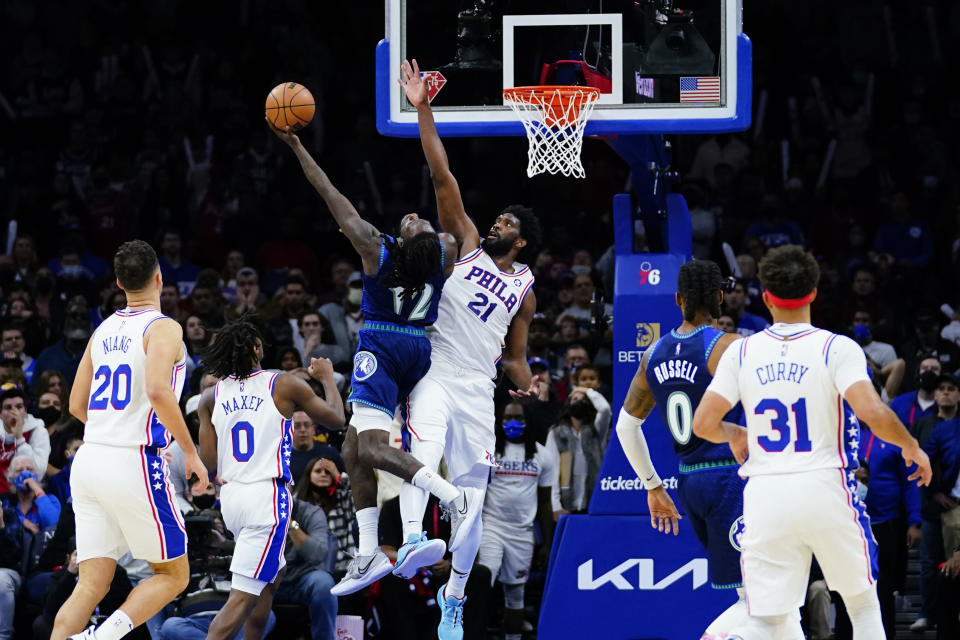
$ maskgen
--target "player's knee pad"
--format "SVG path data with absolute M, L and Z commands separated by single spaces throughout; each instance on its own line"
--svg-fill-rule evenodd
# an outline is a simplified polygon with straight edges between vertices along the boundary
M 443 456 L 444 446 L 440 443 L 429 441 L 423 441 L 413 438 L 410 444 L 410 453 L 427 468 L 433 471 L 437 471 L 441 460 Z
M 503 585 L 505 602 L 505 608 L 510 609 L 520 610 L 524 609 L 524 583 L 506 585 L 508 584 Z
M 362 404 L 354 402 L 353 405 L 353 412 L 350 423 L 357 431 L 358 435 L 365 431 L 373 429 L 389 432 L 394 418 L 381 410 Z
M 858 640 L 862 638 L 883 637 L 882 616 L 875 584 L 863 592 L 852 596 L 841 594 L 854 631 L 854 639 Z

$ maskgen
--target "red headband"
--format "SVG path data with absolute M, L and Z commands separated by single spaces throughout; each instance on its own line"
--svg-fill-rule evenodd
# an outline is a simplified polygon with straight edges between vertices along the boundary
M 783 309 L 792 310 L 800 308 L 809 304 L 815 299 L 817 292 L 816 288 L 810 293 L 802 298 L 788 299 L 778 297 L 768 291 L 764 291 L 763 295 L 765 296 L 768 302 L 772 305 Z

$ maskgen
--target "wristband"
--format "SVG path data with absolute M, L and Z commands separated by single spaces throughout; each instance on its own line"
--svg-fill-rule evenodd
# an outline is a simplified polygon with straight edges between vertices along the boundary
M 625 454 L 632 467 L 646 490 L 650 491 L 661 486 L 662 482 L 653 465 L 645 438 L 642 431 L 642 425 L 645 420 L 633 416 L 622 407 L 617 421 L 616 430 Z

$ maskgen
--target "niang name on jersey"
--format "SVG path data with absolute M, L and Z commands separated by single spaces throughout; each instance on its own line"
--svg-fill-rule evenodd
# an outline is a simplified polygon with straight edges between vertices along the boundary
M 518 301 L 517 295 L 512 293 L 505 298 L 503 294 L 508 284 L 492 273 L 485 270 L 480 267 L 472 267 L 464 279 L 470 282 L 474 277 L 478 278 L 475 282 L 485 289 L 489 291 L 506 306 L 507 310 L 512 312 L 513 308 Z
M 130 337 L 122 335 L 116 335 L 114 336 L 110 336 L 102 340 L 103 349 L 104 353 L 108 353 L 118 351 L 126 353 L 132 341 Z
M 221 402 L 221 407 L 226 415 L 238 410 L 245 409 L 253 411 L 257 411 L 265 399 L 255 396 L 248 396 L 242 395 L 237 397 L 231 398 Z
M 688 360 L 667 360 L 654 367 L 653 371 L 657 379 L 658 383 L 662 384 L 666 379 L 679 378 L 685 380 L 691 383 L 695 383 L 695 377 L 699 367 Z
M 789 363 L 779 362 L 765 365 L 756 369 L 756 374 L 761 385 L 764 385 L 771 382 L 784 381 L 791 381 L 800 384 L 804 375 L 809 369 L 809 367 L 793 362 Z

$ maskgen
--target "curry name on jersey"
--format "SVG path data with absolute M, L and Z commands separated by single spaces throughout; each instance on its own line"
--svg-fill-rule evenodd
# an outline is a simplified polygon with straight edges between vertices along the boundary
M 293 422 L 281 415 L 273 400 L 273 386 L 280 373 L 259 370 L 242 380 L 232 376 L 217 382 L 214 393 L 214 405 L 211 417 L 218 439 L 218 472 L 223 481 L 247 483 L 278 479 L 290 482 L 289 462 L 292 446 L 291 431 Z
M 855 469 L 857 465 L 860 435 L 858 420 L 844 399 L 845 390 L 859 381 L 869 381 L 865 356 L 861 348 L 852 340 L 806 324 L 778 324 L 735 343 L 724 353 L 710 388 L 732 402 L 740 401 L 744 409 L 748 431 L 749 458 L 740 471 L 743 476 L 792 473 L 828 468 Z
M 171 438 L 165 427 L 159 422 L 146 393 L 146 357 L 144 337 L 148 329 L 154 322 L 166 318 L 158 309 L 133 310 L 126 308 L 111 315 L 98 326 L 90 340 L 90 351 L 93 373 L 88 402 L 84 441 L 108 446 L 146 446 L 163 448 L 170 444 Z M 178 399 L 184 386 L 186 364 L 185 359 L 175 363 L 170 372 L 170 384 Z
M 680 334 L 673 330 L 658 341 L 652 349 L 647 361 L 646 376 L 648 384 L 655 398 L 658 411 L 673 437 L 675 451 L 682 464 L 689 466 L 718 461 L 730 461 L 733 457 L 729 445 L 711 443 L 692 434 L 692 415 L 713 377 L 709 374 L 708 363 L 712 351 L 724 332 L 706 325 L 702 325 L 690 333 Z M 740 407 L 735 407 L 724 419 L 733 422 L 741 422 Z
M 378 271 L 376 275 L 363 274 L 363 294 L 361 308 L 365 322 L 383 322 L 424 328 L 436 322 L 441 293 L 445 282 L 445 259 L 442 242 L 441 246 L 441 258 L 435 273 L 428 279 L 421 294 L 411 297 L 402 298 L 402 287 L 388 288 L 379 283 L 382 276 L 392 272 L 394 267 L 387 246 L 388 239 L 393 240 L 390 236 L 382 235 Z
M 500 271 L 496 263 L 481 247 L 457 262 L 453 273 L 446 283 L 440 301 L 437 321 L 428 331 L 433 351 L 433 361 L 441 360 L 492 379 L 496 376 L 496 366 L 502 355 L 504 340 L 513 319 L 534 282 L 534 277 L 528 266 L 518 263 L 513 264 L 511 273 Z

